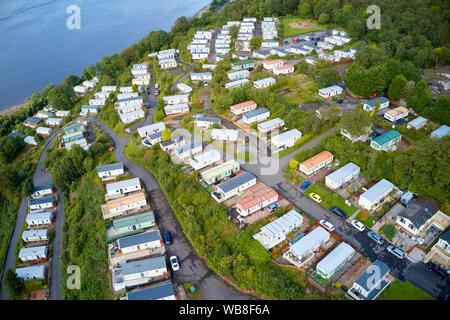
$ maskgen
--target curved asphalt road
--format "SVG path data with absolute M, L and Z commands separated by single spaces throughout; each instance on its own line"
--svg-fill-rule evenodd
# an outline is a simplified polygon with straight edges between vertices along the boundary
M 114 144 L 116 159 L 124 164 L 128 172 L 132 175 L 140 178 L 144 184 L 154 213 L 161 231 L 169 231 L 173 238 L 173 244 L 168 247 L 167 251 L 167 255 L 177 255 L 179 259 L 181 267 L 179 271 L 173 273 L 173 282 L 176 284 L 181 284 L 185 282 L 193 282 L 203 295 L 203 299 L 212 300 L 222 299 L 225 300 L 246 300 L 253 299 L 253 297 L 243 294 L 220 278 L 216 273 L 209 269 L 206 263 L 199 257 L 187 238 L 184 233 L 156 179 L 142 166 L 125 158 L 124 153 L 124 147 L 131 138 L 123 138 L 118 136 L 109 128 L 95 118 L 94 121 L 112 140 Z
M 58 193 L 58 205 L 55 214 L 56 216 L 54 228 L 55 232 L 55 236 L 52 244 L 53 250 L 51 262 L 51 274 L 50 297 L 53 300 L 62 300 L 62 293 L 59 254 L 61 253 L 62 226 L 64 221 L 64 209 L 60 193 Z M 17 213 L 13 236 L 12 235 L 10 246 L 6 254 L 6 260 L 4 268 L 4 273 L 9 269 L 14 268 L 16 258 L 15 254 L 17 243 L 20 239 L 21 231 L 28 213 L 28 205 L 29 197 L 24 197 L 21 202 Z M 52 145 L 62 129 L 62 127 L 47 140 L 33 176 L 33 181 L 34 185 L 44 184 L 53 182 L 52 181 L 50 172 L 44 169 L 44 163 L 47 155 L 46 150 Z M 1 288 L 0 299 L 3 300 L 8 300 L 8 295 L 5 287 L 3 284 Z

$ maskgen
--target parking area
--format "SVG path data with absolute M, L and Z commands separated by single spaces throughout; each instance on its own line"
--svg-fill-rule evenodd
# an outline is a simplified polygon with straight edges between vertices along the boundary
M 441 300 L 450 300 L 450 281 L 447 276 L 447 279 L 440 279 L 438 275 L 428 269 L 426 264 L 420 262 L 411 264 L 404 270 L 403 277 L 402 281 L 409 281 L 413 284 L 425 291 L 435 298 Z

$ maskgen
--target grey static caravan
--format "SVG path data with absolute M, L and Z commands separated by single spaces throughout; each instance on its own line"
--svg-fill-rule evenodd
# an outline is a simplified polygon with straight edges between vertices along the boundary
M 38 261 L 42 261 L 47 259 L 48 255 L 48 250 L 47 246 L 36 246 L 38 247 L 22 248 L 20 249 L 19 253 L 19 257 L 22 262 Z
M 185 94 L 186 95 L 179 95 L 167 96 L 163 97 L 163 100 L 166 105 L 173 105 L 187 103 L 185 104 L 189 103 L 189 95 Z
M 20 268 L 16 268 L 16 272 L 17 276 L 25 281 L 36 280 L 44 280 L 46 277 L 46 269 L 45 265 L 41 265 L 33 266 Z
M 45 241 L 49 240 L 49 230 L 45 229 L 39 229 L 35 230 L 25 230 L 22 234 L 22 240 L 26 242 L 36 242 Z
M 29 206 L 30 211 L 42 210 L 54 208 L 54 200 L 52 196 L 45 196 L 40 198 L 34 199 L 30 199 L 28 204 Z
M 110 198 L 116 196 L 121 196 L 126 195 L 132 192 L 138 191 L 142 189 L 142 186 L 139 178 L 131 178 L 133 179 L 129 179 L 111 183 L 106 184 L 105 189 L 106 187 L 106 191 L 105 198 Z
M 253 84 L 255 88 L 260 89 L 266 88 L 276 83 L 276 79 L 271 77 L 266 78 L 261 80 L 256 81 L 255 80 Z
M 166 115 L 170 115 L 182 113 L 190 111 L 189 110 L 189 105 L 186 103 L 181 103 L 183 104 L 167 105 L 164 108 L 164 110 Z

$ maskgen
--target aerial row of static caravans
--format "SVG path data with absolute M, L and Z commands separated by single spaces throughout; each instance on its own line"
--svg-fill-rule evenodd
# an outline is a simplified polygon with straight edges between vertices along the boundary
M 157 225 L 154 213 L 151 209 L 144 186 L 139 178 L 127 178 L 123 163 L 114 163 L 97 167 L 97 173 L 104 183 L 105 187 L 105 203 L 101 208 L 104 219 L 111 221 L 107 228 L 108 255 L 113 295 L 117 296 L 126 293 L 122 300 L 154 300 L 158 299 L 167 300 L 176 300 L 176 295 L 170 279 L 170 273 L 167 266 L 165 255 L 165 247 L 163 243 L 161 233 Z
M 24 125 L 31 128 L 35 129 L 36 133 L 44 136 L 45 137 L 50 136 L 53 131 L 64 123 L 64 118 L 70 115 L 70 111 L 62 110 L 56 110 L 50 105 L 45 107 L 34 115 L 29 117 L 24 121 Z M 37 145 L 36 139 L 32 136 L 23 137 L 25 136 L 22 132 L 14 131 L 10 136 L 19 136 L 23 138 L 25 143 L 29 145 Z
M 56 191 L 52 183 L 48 183 L 34 186 L 31 198 L 28 203 L 28 213 L 26 219 L 26 228 L 21 235 L 22 246 L 18 255 L 19 260 L 18 265 L 15 271 L 18 277 L 25 281 L 40 280 L 45 282 L 48 280 L 49 256 L 53 231 L 53 226 L 56 216 L 56 210 L 58 199 Z

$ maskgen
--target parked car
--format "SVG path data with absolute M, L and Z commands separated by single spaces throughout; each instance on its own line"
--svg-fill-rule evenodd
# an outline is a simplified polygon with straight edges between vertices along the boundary
M 154 87 L 156 88 L 154 89 L 158 89 L 159 88 L 159 84 L 157 82 Z
M 355 227 L 356 229 L 360 231 L 364 231 L 365 229 L 365 227 L 363 223 L 357 220 L 352 220 L 351 223 L 351 225 Z
M 368 237 L 379 245 L 382 245 L 384 243 L 384 239 L 378 234 L 372 231 L 369 231 L 367 234 Z
M 320 203 L 323 201 L 323 200 L 320 195 L 319 195 L 315 193 L 312 193 L 308 196 L 311 196 L 309 197 L 315 201 L 315 202 Z
M 271 212 L 272 212 L 276 209 L 280 207 L 280 204 L 278 203 L 274 203 L 268 206 L 268 211 Z
M 173 255 L 174 256 L 171 256 L 169 260 L 170 260 L 171 266 L 173 271 L 178 271 L 180 268 L 179 262 L 177 256 Z
M 210 84 L 209 83 L 208 81 L 204 81 L 203 84 L 204 87 L 206 87 Z
M 330 206 L 330 211 L 341 217 L 346 218 L 347 216 L 347 214 L 341 209 L 337 207 L 333 206 L 331 208 Z
M 164 231 L 163 234 L 164 241 L 166 245 L 170 245 L 172 243 L 172 239 L 170 234 L 169 231 Z
M 400 259 L 403 259 L 405 255 L 405 253 L 401 250 L 391 245 L 388 245 L 386 248 L 387 251 L 393 255 Z
M 308 180 L 304 182 L 300 187 L 300 189 L 304 191 L 310 186 L 311 186 L 311 182 Z
M 432 271 L 436 274 L 437 274 L 439 278 L 443 280 L 447 278 L 447 273 L 442 267 L 438 266 L 435 264 L 431 262 L 430 261 L 427 265 L 428 269 Z
M 331 232 L 332 232 L 336 229 L 335 228 L 329 221 L 325 220 L 320 220 L 319 223 L 325 228 Z
M 159 91 L 156 90 L 155 93 L 155 95 L 159 95 Z
M 341 99 L 335 99 L 334 102 L 339 104 L 343 103 L 343 100 Z

